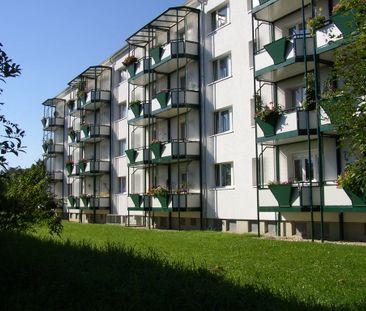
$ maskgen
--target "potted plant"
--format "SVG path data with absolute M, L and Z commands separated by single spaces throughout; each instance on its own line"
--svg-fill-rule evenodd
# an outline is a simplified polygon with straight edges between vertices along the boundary
M 310 32 L 311 36 L 315 36 L 316 32 L 316 30 L 324 26 L 325 24 L 326 19 L 325 16 L 319 14 L 311 18 L 307 21 L 307 26 Z
M 141 102 L 142 104 L 141 100 L 133 100 L 135 101 L 130 101 L 129 103 L 129 107 L 132 111 L 135 117 L 139 117 L 141 113 L 142 106 Z
M 129 71 L 130 76 L 133 76 L 135 73 L 136 66 L 135 65 L 137 61 L 138 60 L 136 56 L 132 55 L 128 55 L 123 61 L 122 64 L 127 67 L 128 73 Z
M 160 159 L 162 150 L 162 142 L 160 140 L 156 139 L 152 139 L 151 144 L 150 142 L 149 149 L 151 150 L 155 157 L 155 159 Z
M 168 208 L 169 202 L 169 190 L 165 187 L 159 185 L 159 186 L 152 188 L 152 195 L 158 199 L 160 203 L 162 208 Z
M 277 123 L 279 118 L 282 114 L 282 109 L 278 106 L 274 106 L 272 102 L 268 105 L 262 106 L 264 105 L 259 105 L 257 101 L 256 109 L 257 109 L 255 117 L 255 119 L 258 125 L 259 125 L 263 132 L 264 136 L 271 136 L 275 135 L 275 131 Z
M 81 172 L 85 172 L 86 166 L 88 162 L 88 160 L 83 158 L 79 160 L 78 165 Z
M 74 165 L 74 161 L 72 160 L 67 160 L 65 164 L 68 174 L 71 175 L 73 170 Z
M 295 187 L 292 187 L 292 181 L 290 180 L 286 182 L 284 182 L 272 181 L 268 183 L 268 187 L 276 199 L 279 205 L 279 207 L 291 207 L 293 200 Z

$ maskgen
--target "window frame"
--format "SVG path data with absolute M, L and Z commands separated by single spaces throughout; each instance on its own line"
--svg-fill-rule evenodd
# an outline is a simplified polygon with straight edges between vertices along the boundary
M 128 114 L 127 102 L 125 101 L 123 101 L 118 103 L 118 120 L 122 120 L 126 118 L 127 118 Z M 124 105 L 124 109 L 122 111 L 122 108 Z M 122 112 L 123 111 L 124 111 L 123 115 Z
M 302 181 L 303 182 L 310 182 L 310 179 L 306 177 L 310 175 L 313 175 L 312 182 L 316 182 L 319 181 L 319 171 L 318 167 L 319 159 L 318 154 L 312 153 L 311 160 L 312 172 L 308 172 L 308 167 L 307 163 L 308 159 L 308 154 L 304 153 L 297 153 L 299 154 L 294 154 L 293 153 L 292 158 L 293 176 L 294 180 Z M 296 161 L 302 161 L 300 162 L 301 164 L 300 169 L 302 170 L 301 174 L 302 174 L 301 180 L 299 180 L 298 176 L 296 176 Z
M 232 107 L 228 107 L 223 109 L 217 110 L 214 113 L 214 135 L 218 135 L 231 132 L 233 131 L 233 118 Z M 224 129 L 227 127 L 223 126 L 227 123 L 226 122 L 224 118 L 222 113 L 227 112 L 228 118 L 228 123 L 229 129 Z
M 215 164 L 214 168 L 215 178 L 215 188 L 232 188 L 234 185 L 234 175 L 233 162 L 222 162 L 224 163 L 219 163 Z M 224 173 L 223 168 L 228 168 L 226 167 L 230 165 L 229 170 L 230 183 L 225 182 L 224 180 L 226 180 L 228 176 L 224 177 L 225 171 Z
M 210 12 L 211 20 L 211 28 L 210 26 L 211 32 L 214 32 L 230 23 L 230 7 L 228 2 L 218 7 Z M 226 10 L 226 17 L 224 22 L 220 21 L 219 14 L 219 12 L 223 12 L 221 11 Z
M 123 138 L 118 140 L 118 151 L 117 156 L 120 157 L 126 156 L 127 145 L 127 141 L 126 138 Z M 124 150 L 122 153 L 122 144 L 124 141 Z
M 216 58 L 212 60 L 212 83 L 225 79 L 231 76 L 232 75 L 231 64 L 232 66 L 231 58 L 231 54 L 229 53 Z M 223 65 L 224 60 L 226 63 L 226 68 L 224 68 Z M 223 70 L 224 70 L 226 69 L 226 74 L 224 74 Z
M 121 176 L 119 177 L 118 178 L 118 194 L 123 194 L 127 193 L 127 180 L 126 176 Z M 124 181 L 124 188 L 123 185 L 123 179 Z

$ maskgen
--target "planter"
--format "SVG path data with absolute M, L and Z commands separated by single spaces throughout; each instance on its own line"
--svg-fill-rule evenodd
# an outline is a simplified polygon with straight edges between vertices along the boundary
M 343 188 L 348 197 L 350 198 L 354 207 L 361 207 L 359 206 L 365 207 L 366 205 L 366 196 L 365 194 L 361 195 L 357 195 L 348 189 L 347 188 Z
M 349 11 L 342 13 L 335 14 L 330 17 L 331 21 L 337 26 L 342 33 L 343 37 L 347 37 L 348 36 L 357 29 L 357 23 L 355 18 L 353 14 L 353 10 L 349 10 Z
M 279 207 L 291 207 L 293 200 L 294 186 L 293 188 L 291 184 L 281 184 L 277 185 L 270 185 L 268 186 L 270 190 L 276 199 L 279 205 Z
M 133 64 L 129 64 L 127 67 L 128 73 L 129 71 L 130 77 L 131 77 L 135 75 L 136 67 L 136 63 L 131 63 Z
M 82 161 L 78 163 L 79 168 L 81 173 L 84 173 L 86 168 L 87 162 Z
M 142 196 L 138 194 L 131 194 L 129 195 L 134 204 L 136 208 L 139 208 L 141 206 L 142 200 Z
M 286 37 L 280 39 L 270 43 L 266 45 L 264 45 L 264 48 L 269 54 L 273 60 L 275 65 L 282 63 L 286 60 L 286 54 L 289 41 Z
M 140 116 L 141 112 L 141 109 L 142 107 L 141 103 L 135 103 L 130 105 L 130 109 L 131 109 L 133 113 L 136 118 Z
M 160 92 L 156 94 L 155 98 L 157 99 L 159 103 L 161 108 L 166 108 L 168 100 L 168 97 L 169 93 L 164 91 L 165 92 Z
M 70 133 L 68 134 L 72 142 L 75 142 L 76 134 L 73 130 L 72 132 L 68 132 Z
M 88 207 L 90 203 L 90 197 L 86 197 L 84 196 L 82 197 L 81 198 L 81 199 L 84 205 L 84 207 Z
M 76 198 L 74 197 L 68 197 L 68 200 L 72 208 L 74 208 L 74 207 L 76 203 Z
M 257 117 L 255 118 L 256 122 L 261 129 L 262 129 L 264 136 L 271 136 L 275 135 L 277 122 L 280 116 L 278 113 L 271 113 L 264 119 Z
M 66 165 L 66 169 L 69 175 L 71 175 L 73 170 L 74 164 L 69 163 L 67 164 Z
M 80 127 L 82 128 L 81 129 L 83 132 L 85 137 L 88 137 L 89 135 L 90 130 L 90 126 L 88 125 L 84 125 Z
M 161 46 L 157 46 L 159 47 L 156 47 L 150 50 L 150 54 L 151 56 L 154 60 L 155 64 L 159 63 L 161 60 L 162 47 Z
M 126 155 L 129 160 L 129 161 L 131 164 L 135 163 L 136 158 L 137 154 L 136 150 L 132 149 L 129 149 L 125 151 Z
M 169 202 L 169 195 L 167 194 L 163 194 L 165 195 L 158 195 L 156 196 L 159 201 L 160 204 L 162 208 L 168 208 Z
M 152 143 L 149 145 L 149 149 L 151 150 L 155 157 L 155 159 L 159 159 L 161 158 L 162 144 L 161 142 L 154 142 L 156 143 Z
M 47 119 L 45 118 L 44 117 L 41 121 L 44 128 L 45 127 L 47 123 Z
M 48 143 L 44 143 L 42 146 L 43 149 L 45 153 L 48 151 L 49 144 Z

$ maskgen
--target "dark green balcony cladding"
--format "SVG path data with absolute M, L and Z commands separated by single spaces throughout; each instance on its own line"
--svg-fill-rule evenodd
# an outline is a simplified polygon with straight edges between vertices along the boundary
M 346 188 L 343 188 L 348 197 L 351 199 L 353 207 L 366 207 L 366 194 L 359 195 Z
M 80 161 L 78 164 L 80 171 L 80 173 L 84 173 L 86 169 L 87 162 L 85 161 Z
M 129 107 L 133 113 L 135 117 L 136 118 L 140 116 L 142 107 L 141 101 L 135 101 L 130 103 Z
M 91 197 L 87 196 L 82 196 L 80 197 L 83 204 L 85 208 L 89 207 L 91 201 Z
M 160 159 L 161 157 L 163 144 L 160 142 L 154 142 L 149 145 L 149 148 L 154 155 L 155 157 L 155 159 Z
M 136 67 L 136 63 L 131 63 L 133 64 L 129 64 L 127 67 L 128 72 L 130 76 L 131 77 L 135 75 Z
M 357 22 L 354 15 L 354 11 L 352 10 L 348 10 L 348 11 L 335 14 L 330 17 L 331 21 L 337 26 L 342 33 L 343 37 L 346 37 L 353 33 L 357 28 Z
M 136 160 L 137 152 L 137 151 L 133 149 L 129 149 L 125 151 L 127 157 L 130 163 L 130 164 L 134 164 Z
M 260 5 L 262 5 L 269 1 L 270 0 L 259 0 Z
M 150 50 L 150 54 L 153 59 L 155 63 L 159 63 L 161 61 L 162 47 L 160 46 L 158 46 Z
M 66 169 L 68 173 L 68 175 L 71 175 L 73 170 L 74 164 L 72 163 L 66 163 Z
M 322 107 L 324 111 L 328 116 L 330 120 L 332 119 L 332 115 L 335 113 L 337 113 L 337 104 L 345 100 L 346 98 L 343 96 L 339 96 L 335 97 L 326 99 L 322 99 L 319 101 L 319 105 Z
M 168 208 L 170 201 L 170 195 L 168 194 L 161 194 L 156 196 L 162 208 Z
M 45 153 L 47 153 L 49 145 L 49 143 L 44 143 L 43 142 L 42 147 Z
M 272 42 L 264 46 L 264 48 L 269 54 L 273 60 L 275 65 L 277 65 L 286 61 L 286 57 L 287 53 L 288 45 L 291 42 L 285 37 L 284 37 L 280 39 Z
M 138 194 L 131 194 L 129 195 L 136 208 L 140 208 L 142 203 L 142 195 Z
M 90 133 L 90 126 L 88 125 L 82 125 L 81 128 L 82 132 L 83 132 L 85 137 L 88 137 Z
M 158 101 L 160 105 L 160 106 L 162 109 L 167 107 L 168 100 L 169 94 L 169 92 L 165 91 L 157 93 L 155 97 Z
M 271 113 L 264 119 L 257 117 L 255 118 L 256 122 L 263 132 L 264 136 L 271 136 L 275 135 L 277 123 L 280 116 L 279 114 L 275 113 Z
M 68 200 L 72 208 L 74 208 L 77 200 L 76 199 L 74 196 L 70 196 L 69 195 Z
M 279 207 L 291 207 L 292 204 L 296 198 L 295 193 L 295 188 L 290 184 L 272 184 L 274 185 L 269 185 L 268 187 L 274 196 L 277 201 L 279 205 Z

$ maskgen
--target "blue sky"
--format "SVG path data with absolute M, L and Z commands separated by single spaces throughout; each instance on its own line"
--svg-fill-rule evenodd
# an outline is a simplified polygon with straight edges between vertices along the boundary
M 5 103 L 1 111 L 11 121 L 19 124 L 26 132 L 26 136 L 23 142 L 27 147 L 26 152 L 18 157 L 8 156 L 10 166 L 28 167 L 42 156 L 42 130 L 41 119 L 43 115 L 43 107 L 41 103 L 48 98 L 54 97 L 67 86 L 68 82 L 89 66 L 98 64 L 111 55 L 125 44 L 125 39 L 169 7 L 183 4 L 185 0 L 137 0 L 131 1 L 107 0 L 12 0 L 1 2 L 1 13 L 0 41 L 4 46 L 3 48 L 14 61 L 21 65 L 22 73 L 20 77 L 8 79 L 6 83 L 0 86 L 4 91 L 0 98 L 0 102 Z

